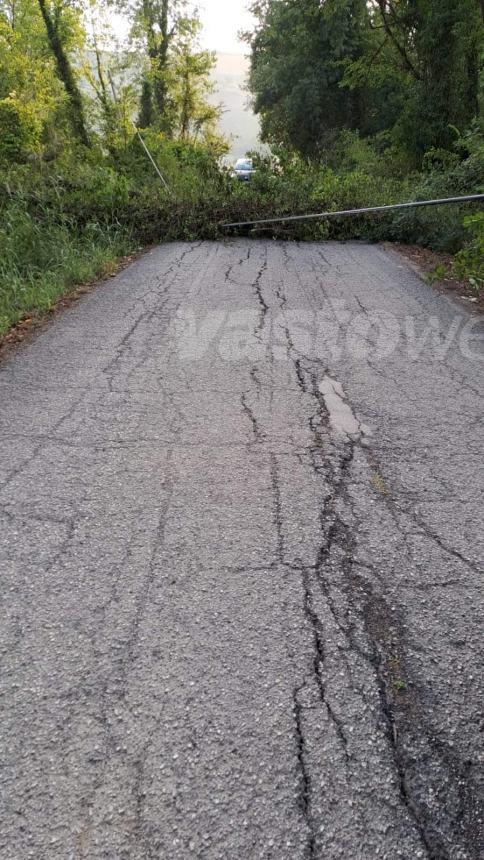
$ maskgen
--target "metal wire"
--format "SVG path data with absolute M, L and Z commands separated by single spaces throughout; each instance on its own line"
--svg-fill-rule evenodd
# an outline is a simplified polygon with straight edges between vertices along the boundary
M 362 214 L 383 212 L 428 206 L 435 206 L 449 204 L 480 201 L 484 201 L 484 194 L 476 194 L 463 196 L 425 201 L 420 201 L 398 204 L 345 210 L 334 212 L 335 211 L 314 214 L 278 217 L 241 222 L 227 223 L 221 224 L 221 228 L 227 228 L 244 227 L 268 224 L 316 219 L 324 219 L 328 218 L 352 216 Z
M 131 120 L 132 125 L 150 161 L 168 193 L 174 198 L 174 195 L 160 170 L 147 146 L 144 141 L 138 128 L 133 120 Z M 110 70 L 108 70 L 108 76 L 115 103 L 119 108 L 119 104 L 113 79 Z
M 147 155 L 164 186 L 168 193 L 173 197 L 173 193 L 160 170 L 147 146 L 141 135 L 139 130 L 133 121 L 132 124 L 141 143 Z

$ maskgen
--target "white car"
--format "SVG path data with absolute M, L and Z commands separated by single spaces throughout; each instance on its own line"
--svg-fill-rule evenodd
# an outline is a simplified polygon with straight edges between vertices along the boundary
M 245 158 L 241 158 L 236 161 L 236 163 L 234 167 L 233 176 L 240 181 L 250 181 L 255 172 L 252 159 Z

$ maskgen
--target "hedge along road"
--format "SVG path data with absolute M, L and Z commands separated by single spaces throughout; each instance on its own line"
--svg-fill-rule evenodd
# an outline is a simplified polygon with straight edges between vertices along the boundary
M 56 319 L 38 338 L 9 356 L 0 369 L 1 422 L 2 700 L 2 774 L 4 802 L 0 817 L 1 858 L 369 858 L 476 858 L 482 856 L 481 714 L 483 519 L 483 319 L 423 284 L 397 255 L 376 246 L 233 240 L 222 243 L 174 244 L 156 248 Z

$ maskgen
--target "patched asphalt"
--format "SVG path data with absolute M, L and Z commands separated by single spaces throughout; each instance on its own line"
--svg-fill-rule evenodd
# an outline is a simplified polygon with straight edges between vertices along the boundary
M 483 857 L 482 576 L 484 568 L 484 319 L 423 283 L 395 252 L 362 244 L 304 244 L 245 240 L 216 243 L 168 244 L 152 250 L 55 319 L 35 340 L 11 353 L 0 367 L 1 765 L 0 856 L 6 860 L 74 858 L 228 858 L 465 860 Z

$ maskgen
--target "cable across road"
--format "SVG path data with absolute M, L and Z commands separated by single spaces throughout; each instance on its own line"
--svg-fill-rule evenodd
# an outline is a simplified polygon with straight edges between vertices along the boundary
M 428 206 L 435 206 L 460 203 L 471 202 L 484 201 L 484 194 L 472 194 L 463 196 L 432 200 L 409 202 L 405 203 L 336 211 L 332 211 L 305 215 L 282 216 L 262 219 L 221 224 L 221 227 L 226 229 L 240 227 L 245 227 L 286 222 L 294 222 L 306 220 L 323 219 L 393 211 Z

